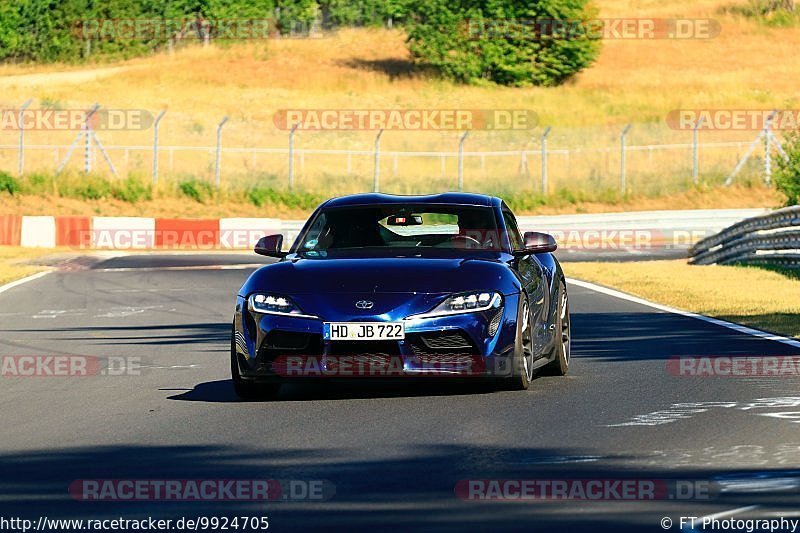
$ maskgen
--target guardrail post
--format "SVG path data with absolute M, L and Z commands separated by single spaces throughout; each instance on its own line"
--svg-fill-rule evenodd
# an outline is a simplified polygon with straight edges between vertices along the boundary
M 159 133 L 159 124 L 161 120 L 166 112 L 166 110 L 162 110 L 155 119 L 154 124 L 153 156 L 152 182 L 154 186 L 158 183 L 158 166 L 159 162 L 158 155 Z
M 299 124 L 299 123 L 293 125 L 290 131 L 289 136 L 289 149 L 288 184 L 289 190 L 293 190 L 294 170 L 294 136 Z
M 24 126 L 23 115 L 28 106 L 32 103 L 32 99 L 28 99 L 21 107 L 19 113 L 19 119 L 18 123 L 19 127 L 18 152 L 18 175 L 22 177 L 24 166 Z
M 698 182 L 699 172 L 699 152 L 698 135 L 698 131 L 702 124 L 704 117 L 700 117 L 693 129 L 693 164 L 692 177 L 695 184 Z
M 625 147 L 626 135 L 633 125 L 628 124 L 623 130 L 620 136 L 620 154 L 621 158 L 620 163 L 620 190 L 623 195 L 626 193 L 626 145 Z
M 217 127 L 217 142 L 216 146 L 215 167 L 215 187 L 218 188 L 220 187 L 220 180 L 221 146 L 222 129 L 229 117 L 225 116 L 222 120 Z
M 373 178 L 374 192 L 379 192 L 379 182 L 380 166 L 379 162 L 380 154 L 380 139 L 384 130 L 380 129 L 375 139 L 374 144 L 374 173 Z
M 548 191 L 548 177 L 547 154 L 547 138 L 551 129 L 549 125 L 544 131 L 541 137 L 541 191 L 543 195 L 546 195 Z
M 465 131 L 463 135 L 460 138 L 458 146 L 458 190 L 461 191 L 463 190 L 463 145 L 470 131 Z

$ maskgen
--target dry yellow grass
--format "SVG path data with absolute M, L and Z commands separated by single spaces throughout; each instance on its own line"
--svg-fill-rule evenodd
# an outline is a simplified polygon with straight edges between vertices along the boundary
M 800 273 L 789 275 L 753 267 L 718 266 L 692 266 L 682 260 L 627 263 L 564 263 L 563 267 L 567 276 L 601 284 L 653 301 L 685 310 L 734 322 L 760 329 L 800 338 Z
M 49 269 L 49 267 L 40 265 L 30 263 L 45 256 L 53 254 L 53 250 L 26 248 L 10 246 L 0 246 L 0 285 Z
M 132 216 L 194 218 L 250 217 L 270 217 L 288 219 L 305 219 L 311 212 L 307 210 L 269 204 L 258 207 L 247 201 L 237 201 L 229 199 L 215 199 L 203 204 L 189 198 L 158 194 L 153 200 L 131 203 L 113 199 L 87 200 L 54 196 L 20 195 L 12 196 L 6 193 L 0 193 L 0 214 L 27 215 Z M 755 187 L 732 186 L 689 191 L 652 198 L 635 197 L 617 203 L 589 202 L 568 203 L 563 201 L 528 209 L 516 209 L 518 215 L 552 215 L 576 213 L 595 213 L 640 210 L 697 209 L 728 209 L 758 206 L 776 207 L 780 205 L 781 197 L 775 190 L 759 186 Z
M 213 145 L 215 125 L 224 114 L 232 117 L 223 134 L 226 147 L 286 147 L 288 134 L 273 125 L 273 113 L 282 108 L 530 108 L 536 111 L 542 124 L 553 124 L 550 148 L 609 147 L 611 152 L 551 156 L 551 188 L 615 188 L 618 163 L 616 145 L 620 127 L 629 121 L 637 125 L 630 132 L 629 144 L 686 143 L 692 137 L 686 132 L 668 130 L 663 121 L 669 110 L 683 108 L 764 108 L 797 106 L 800 101 L 799 77 L 792 59 L 800 47 L 800 28 L 773 29 L 719 11 L 735 0 L 608 0 L 599 4 L 600 17 L 671 17 L 719 19 L 721 35 L 709 40 L 607 40 L 596 63 L 564 86 L 552 88 L 465 87 L 406 73 L 408 55 L 401 30 L 347 29 L 321 39 L 288 39 L 203 48 L 199 46 L 113 65 L 91 66 L 81 69 L 68 66 L 0 66 L 3 107 L 13 107 L 32 96 L 37 104 L 84 107 L 96 101 L 109 108 L 169 109 L 160 134 L 164 145 Z M 628 158 L 631 187 L 659 195 L 679 190 L 691 167 L 689 150 L 660 152 L 632 152 Z M 296 161 L 298 187 L 337 194 L 371 187 L 371 156 L 353 157 L 352 172 L 361 178 L 342 184 L 343 157 L 307 156 Z M 381 165 L 386 190 L 397 192 L 454 188 L 455 160 L 440 162 L 437 158 L 400 160 L 394 176 L 395 163 L 388 158 Z M 518 176 L 515 158 L 487 159 L 479 170 L 477 158 L 465 160 L 466 188 L 486 190 L 533 189 L 539 162 L 531 161 L 532 177 Z M 278 175 L 275 185 L 284 185 L 288 164 L 284 155 L 223 155 L 224 179 L 254 182 Z M 383 150 L 455 150 L 457 133 L 391 131 L 382 137 Z M 300 132 L 297 148 L 371 148 L 374 132 Z M 473 132 L 466 150 L 505 150 L 536 149 L 531 132 Z M 213 158 L 205 152 L 180 153 L 162 157 L 162 177 L 191 174 L 210 178 Z M 703 150 L 700 171 L 709 178 L 730 172 L 744 148 Z M 149 152 L 111 153 L 120 170 L 149 175 Z M 100 133 L 105 144 L 149 145 L 152 131 Z M 61 153 L 30 152 L 28 169 L 52 169 Z M 70 143 L 72 133 L 28 132 L 28 143 Z M 700 141 L 751 140 L 755 132 L 703 133 Z M 14 169 L 16 153 L 0 151 L 0 168 Z M 0 133 L 0 143 L 14 143 L 14 132 Z

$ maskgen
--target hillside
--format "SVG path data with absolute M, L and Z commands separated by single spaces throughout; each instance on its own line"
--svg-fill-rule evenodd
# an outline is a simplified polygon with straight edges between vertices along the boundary
M 553 125 L 550 149 L 607 149 L 607 155 L 592 152 L 552 157 L 550 188 L 589 192 L 592 199 L 602 203 L 616 187 L 618 134 L 625 124 L 634 123 L 627 143 L 637 145 L 689 142 L 692 134 L 667 128 L 664 121 L 670 110 L 705 108 L 763 109 L 798 106 L 800 86 L 792 58 L 800 47 L 800 28 L 770 28 L 721 11 L 732 3 L 715 0 L 658 2 L 613 0 L 600 3 L 600 17 L 712 18 L 720 23 L 723 31 L 713 39 L 657 40 L 605 40 L 598 62 L 564 86 L 552 88 L 463 87 L 419 74 L 412 69 L 401 30 L 345 29 L 318 39 L 283 39 L 205 48 L 198 46 L 176 52 L 118 63 L 75 67 L 62 66 L 0 66 L 1 105 L 8 110 L 33 97 L 33 107 L 76 109 L 98 102 L 111 109 L 169 110 L 161 126 L 162 146 L 214 146 L 216 125 L 223 116 L 231 117 L 224 130 L 225 147 L 286 148 L 289 134 L 272 122 L 277 110 L 289 108 L 340 109 L 532 109 L 539 117 L 539 125 Z M 691 164 L 688 150 L 655 151 L 631 153 L 628 162 L 632 196 L 660 197 L 686 191 Z M 336 194 L 371 188 L 372 156 L 353 157 L 350 176 L 344 171 L 344 158 L 309 155 L 296 162 L 296 187 L 322 194 Z M 454 188 L 455 159 L 413 158 L 390 161 L 388 156 L 382 166 L 383 188 L 394 193 Z M 223 157 L 223 185 L 243 189 L 256 182 L 275 188 L 285 186 L 287 167 L 285 154 L 226 153 Z M 530 162 L 530 175 L 520 175 L 514 158 L 479 160 L 465 159 L 465 187 L 500 193 L 537 188 L 538 162 Z M 460 132 L 389 131 L 381 138 L 382 151 L 454 150 Z M 162 180 L 168 184 L 193 176 L 208 180 L 214 173 L 211 153 L 177 151 L 161 158 Z M 375 132 L 300 132 L 296 141 L 296 148 L 371 150 Z M 465 149 L 476 151 L 537 149 L 540 130 L 508 132 L 472 132 Z M 740 146 L 702 152 L 701 177 L 712 186 L 732 169 L 744 149 Z M 149 179 L 152 155 L 144 148 L 110 153 L 121 172 Z M 103 144 L 148 147 L 152 142 L 152 129 L 137 131 L 98 132 Z M 26 170 L 52 173 L 64 150 L 27 150 Z M 68 146 L 75 132 L 29 131 L 26 138 L 29 144 Z M 703 132 L 701 142 L 751 141 L 756 132 Z M 16 150 L 1 150 L 0 169 L 16 170 Z M 0 144 L 14 145 L 17 132 L 0 130 Z M 758 175 L 757 161 L 750 170 L 750 182 Z M 80 155 L 76 155 L 68 168 L 78 169 Z M 98 157 L 97 171 L 106 171 Z

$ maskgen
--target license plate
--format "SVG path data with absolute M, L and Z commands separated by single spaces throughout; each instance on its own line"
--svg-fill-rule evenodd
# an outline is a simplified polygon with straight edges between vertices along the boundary
M 326 340 L 400 340 L 405 338 L 404 325 L 402 322 L 379 322 L 373 323 L 351 322 L 345 323 L 323 323 L 323 338 Z

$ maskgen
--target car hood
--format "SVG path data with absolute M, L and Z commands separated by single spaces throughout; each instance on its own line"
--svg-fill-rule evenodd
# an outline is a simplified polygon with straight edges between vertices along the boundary
M 500 255 L 495 254 L 476 258 L 404 256 L 386 257 L 367 257 L 357 256 L 317 258 L 294 256 L 282 261 L 261 268 L 252 274 L 239 293 L 243 296 L 260 291 L 269 291 L 284 295 L 325 293 L 334 294 L 410 293 L 438 294 L 482 290 L 490 290 L 508 294 L 520 291 L 519 281 Z

